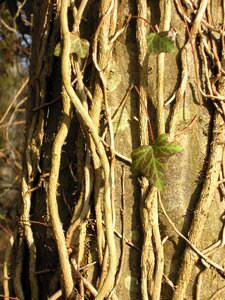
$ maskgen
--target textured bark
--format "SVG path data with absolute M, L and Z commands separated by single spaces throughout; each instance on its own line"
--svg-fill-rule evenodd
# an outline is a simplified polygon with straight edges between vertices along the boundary
M 161 196 L 166 211 L 179 231 L 192 243 L 201 251 L 220 239 L 223 226 L 224 203 L 217 185 L 218 174 L 224 175 L 221 169 L 223 138 L 218 140 L 215 131 L 220 131 L 224 122 L 217 109 L 224 113 L 223 105 L 217 100 L 203 99 L 203 107 L 199 102 L 196 75 L 202 88 L 205 82 L 204 64 L 195 37 L 200 41 L 199 28 L 190 26 L 198 24 L 195 10 L 199 3 L 193 9 L 188 1 L 136 1 L 115 1 L 111 11 L 103 2 L 88 1 L 81 20 L 79 34 L 91 43 L 93 51 L 86 62 L 73 54 L 73 80 L 84 66 L 85 71 L 73 86 L 76 98 L 70 93 L 61 71 L 61 58 L 53 55 L 56 44 L 60 42 L 60 31 L 59 12 L 51 1 L 35 1 L 34 9 L 33 40 L 30 71 L 30 90 L 27 108 L 26 143 L 23 170 L 23 215 L 28 221 L 20 217 L 20 230 L 15 243 L 15 259 L 14 294 L 30 300 L 32 292 L 40 299 L 46 299 L 58 291 L 69 299 L 65 282 L 61 281 L 62 259 L 57 257 L 59 241 L 52 227 L 52 212 L 46 199 L 52 193 L 49 189 L 49 171 L 52 175 L 52 149 L 57 133 L 65 118 L 70 118 L 70 122 L 65 122 L 68 132 L 65 143 L 62 147 L 59 174 L 57 189 L 57 212 L 61 220 L 68 252 L 67 258 L 70 262 L 74 284 L 74 292 L 80 300 L 84 289 L 86 298 L 91 299 L 93 294 L 107 290 L 104 284 L 110 262 L 111 248 L 106 249 L 111 237 L 107 227 L 107 220 L 114 222 L 115 258 L 118 268 L 112 287 L 117 284 L 111 299 L 173 299 L 207 299 L 223 287 L 224 281 L 218 269 L 206 267 L 207 260 L 200 261 L 199 256 L 174 230 L 157 202 L 159 195 L 146 180 L 140 181 L 130 173 L 130 156 L 132 151 L 145 141 L 149 143 L 146 112 L 141 101 L 145 102 L 150 117 L 154 136 L 165 131 L 183 147 L 183 151 L 169 159 L 165 179 L 165 187 Z M 169 26 L 163 18 L 172 18 L 169 23 L 177 31 L 176 51 L 159 56 L 146 53 L 145 31 L 150 32 L 155 25 L 160 25 L 160 30 L 167 30 Z M 214 149 L 211 145 L 212 140 L 220 148 L 214 162 L 218 164 L 216 171 L 211 175 L 209 157 Z M 69 96 L 72 108 L 62 119 L 62 92 Z M 218 18 L 215 22 L 219 27 L 222 21 L 222 8 L 219 2 L 211 7 Z M 222 247 L 208 257 L 222 266 L 224 262 L 221 256 Z M 107 178 L 102 157 L 107 157 L 113 180 Z M 104 147 L 95 140 L 95 129 L 101 137 L 107 129 Z M 109 180 L 112 203 L 108 206 L 105 180 Z M 208 198 L 208 189 L 211 197 L 205 210 L 199 209 L 203 197 Z M 111 51 L 107 48 L 116 33 L 123 28 L 123 32 L 114 40 Z M 192 264 L 188 271 L 188 281 L 183 270 L 187 261 Z M 66 233 L 72 222 L 74 233 L 69 239 Z M 30 229 L 34 243 L 29 245 L 29 236 L 26 232 L 26 226 Z M 69 9 L 70 31 L 73 27 L 73 11 Z M 36 260 L 35 273 L 31 270 L 31 256 Z M 214 189 L 209 184 L 205 188 L 207 176 L 211 176 Z M 84 113 L 76 106 L 77 96 L 81 101 Z M 170 104 L 162 105 L 166 102 L 175 94 L 174 100 Z M 209 40 L 212 33 L 201 24 L 205 30 Z M 205 222 L 198 222 L 201 214 L 205 214 Z M 193 19 L 182 20 L 184 12 Z M 150 21 L 151 27 L 142 18 L 137 18 L 138 14 Z M 212 127 L 219 114 L 220 124 Z M 224 96 L 224 89 L 220 86 L 217 91 Z M 26 202 L 30 205 L 29 211 L 25 213 Z M 216 85 L 223 85 L 222 76 Z M 199 232 L 199 236 L 192 236 L 192 231 Z M 220 36 L 217 32 L 215 38 L 218 44 Z M 209 71 L 218 75 L 215 67 Z M 111 215 L 107 215 L 107 209 L 115 212 Z M 81 230 L 87 233 L 83 241 Z M 23 262 L 18 261 L 22 250 Z M 89 93 L 84 89 L 83 84 L 89 89 Z M 35 274 L 36 282 L 31 281 Z M 165 9 L 171 9 L 170 15 Z M 161 263 L 164 259 L 164 271 Z M 131 13 L 133 17 L 127 22 Z M 217 299 L 223 298 L 219 293 Z M 213 106 L 212 101 L 218 105 Z

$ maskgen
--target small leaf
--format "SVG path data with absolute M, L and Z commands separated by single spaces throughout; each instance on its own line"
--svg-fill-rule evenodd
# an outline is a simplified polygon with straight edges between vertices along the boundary
M 164 145 L 166 140 L 167 140 L 168 136 L 168 134 L 162 134 L 160 135 L 156 138 L 156 139 L 154 143 L 154 145 L 159 145 L 157 146 Z
M 151 53 L 159 54 L 163 52 L 167 52 L 168 53 L 174 51 L 175 47 L 174 43 L 171 37 L 170 31 L 162 31 L 164 32 L 154 33 L 150 33 L 147 37 L 147 43 L 148 51 Z
M 54 56 L 55 56 L 59 57 L 61 54 L 61 47 L 60 43 L 58 43 L 55 48 L 54 52 Z
M 89 46 L 90 46 L 89 42 L 85 39 L 80 38 L 79 36 L 73 33 L 70 33 L 71 43 L 70 53 L 75 53 L 81 58 L 85 58 L 88 54 L 89 50 Z M 55 48 L 54 53 L 55 56 L 59 56 L 61 55 L 62 47 L 61 43 L 58 43 Z
M 134 175 L 139 173 L 148 178 L 152 184 L 160 190 L 162 190 L 164 186 L 163 178 L 167 167 L 167 161 L 170 156 L 181 151 L 182 151 L 182 147 L 177 144 L 172 144 L 167 141 L 168 135 L 166 134 L 161 134 L 155 141 L 154 145 L 145 145 L 138 148 L 133 151 L 131 155 L 132 159 L 132 163 L 131 170 Z
M 6 214 L 6 211 L 4 211 L 0 209 L 0 220 L 5 218 Z
M 88 55 L 89 49 L 89 42 L 85 39 L 80 38 L 79 36 L 73 33 L 71 33 L 71 48 L 70 53 L 76 53 L 80 58 L 84 58 Z

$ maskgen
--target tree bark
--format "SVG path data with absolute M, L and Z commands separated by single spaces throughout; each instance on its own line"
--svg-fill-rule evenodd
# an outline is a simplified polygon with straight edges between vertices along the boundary
M 63 299 L 139 299 L 206 299 L 213 297 L 220 299 L 224 281 L 223 259 L 221 253 L 223 244 L 223 233 L 224 154 L 224 45 L 222 28 L 224 28 L 224 10 L 221 2 L 205 1 L 143 1 L 80 1 L 75 3 L 66 1 L 35 1 L 34 7 L 29 100 L 27 104 L 26 133 L 22 180 L 22 212 L 14 245 L 14 272 L 12 293 L 20 299 L 57 299 L 57 295 L 62 295 Z M 168 133 L 168 141 L 182 145 L 183 151 L 168 159 L 164 178 L 165 188 L 160 192 L 149 178 L 136 177 L 130 172 L 132 151 L 142 145 L 153 144 L 157 135 Z M 175 50 L 171 53 L 149 53 L 147 34 L 160 30 L 173 35 Z M 54 55 L 57 44 L 60 49 L 60 56 Z

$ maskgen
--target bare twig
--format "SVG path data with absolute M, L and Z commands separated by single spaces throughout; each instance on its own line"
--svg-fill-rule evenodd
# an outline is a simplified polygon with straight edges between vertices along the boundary
M 21 300 L 19 298 L 15 297 L 8 297 L 9 300 Z M 8 299 L 4 296 L 6 295 L 1 295 L 0 293 L 0 298 L 4 298 L 4 300 Z
M 20 5 L 18 5 L 18 8 L 16 13 L 14 17 L 15 20 L 19 15 L 20 14 L 23 7 L 26 3 L 27 0 L 23 0 L 25 1 L 22 1 Z
M 18 98 L 19 96 L 23 91 L 26 87 L 28 83 L 29 79 L 30 78 L 26 78 L 26 79 L 21 86 L 17 92 L 15 96 L 11 101 L 10 104 L 7 109 L 0 121 L 0 124 L 2 124 L 7 116 L 10 110 Z
M 83 14 L 85 8 L 87 4 L 88 0 L 82 0 L 76 13 L 73 27 L 73 32 L 75 32 L 79 31 L 79 28 Z
M 72 264 L 75 272 L 79 279 L 82 280 L 82 281 L 84 285 L 91 293 L 94 297 L 96 297 L 98 293 L 98 292 L 93 286 L 86 278 L 82 276 L 78 268 L 77 263 L 74 257 L 73 259 L 72 257 L 71 262 Z
M 47 300 L 55 300 L 59 299 L 62 295 L 62 290 L 60 290 L 62 289 L 58 290 L 55 294 L 48 298 L 50 299 Z
M 224 285 L 223 287 L 219 288 L 215 293 L 214 292 L 212 296 L 207 299 L 209 300 L 215 300 L 219 299 L 220 296 L 224 295 L 225 287 Z
M 16 34 L 17 34 L 17 30 L 13 27 L 9 26 L 1 17 L 0 22 L 7 30 L 8 30 Z
M 15 126 L 21 125 L 25 125 L 25 121 L 14 121 L 16 122 L 12 122 L 0 125 L 0 128 L 5 128 Z
M 172 138 L 174 137 L 176 129 L 177 122 L 181 104 L 184 99 L 184 97 L 186 89 L 188 77 L 188 73 L 187 62 L 188 53 L 190 53 L 190 46 L 187 44 L 181 51 L 181 63 L 182 69 L 181 78 L 181 82 L 179 87 L 176 93 L 176 101 L 172 112 L 170 121 L 169 126 L 169 132 Z
M 219 271 L 223 273 L 225 273 L 225 269 L 221 266 L 218 264 L 214 262 L 210 259 L 197 248 L 194 244 L 190 242 L 190 240 L 185 237 L 177 228 L 173 222 L 168 215 L 166 211 L 162 202 L 161 198 L 159 196 L 159 203 L 163 212 L 169 223 L 177 234 L 184 240 L 186 241 L 186 242 L 196 254 L 198 254 L 199 257 L 203 258 L 206 262 Z M 177 292 L 177 289 L 176 290 Z

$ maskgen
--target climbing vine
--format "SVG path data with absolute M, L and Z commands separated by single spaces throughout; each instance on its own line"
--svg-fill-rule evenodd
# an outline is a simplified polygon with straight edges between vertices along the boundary
M 19 299 L 27 299 L 22 269 L 27 267 L 31 299 L 40 299 L 42 292 L 37 276 L 45 272 L 54 274 L 49 284 L 48 297 L 53 300 L 62 296 L 66 299 L 78 297 L 82 299 L 118 299 L 123 292 L 120 286 L 135 290 L 135 299 L 161 299 L 168 292 L 174 300 L 185 299 L 194 267 L 198 262 L 201 266 L 198 276 L 198 284 L 195 292 L 199 299 L 202 292 L 200 284 L 206 269 L 213 268 L 219 277 L 225 271 L 222 265 L 210 255 L 224 245 L 223 235 L 212 248 L 203 249 L 202 236 L 215 194 L 219 191 L 224 195 L 224 90 L 224 30 L 225 26 L 224 7 L 222 13 L 223 24 L 218 28 L 214 26 L 211 14 L 212 2 L 203 0 L 199 2 L 175 0 L 159 0 L 158 19 L 153 16 L 152 7 L 147 0 L 136 0 L 128 10 L 128 5 L 116 0 L 101 0 L 96 4 L 89 0 L 75 1 L 60 0 L 53 4 L 49 0 L 43 8 L 44 12 L 40 24 L 32 30 L 44 40 L 33 40 L 30 73 L 30 102 L 26 105 L 28 110 L 22 182 L 22 208 L 18 227 L 11 238 L 4 266 L 4 291 L 8 298 L 10 293 L 9 281 L 10 257 L 16 244 L 14 292 Z M 207 135 L 207 144 L 204 149 L 206 157 L 201 168 L 202 176 L 192 214 L 187 214 L 189 207 L 177 201 L 177 212 L 183 209 L 189 218 L 183 231 L 180 221 L 170 216 L 171 209 L 166 201 L 173 190 L 175 197 L 180 182 L 186 178 L 181 166 L 185 155 L 190 157 L 187 135 L 200 128 L 200 118 L 207 114 L 206 107 L 210 112 L 211 123 Z M 59 265 L 37 271 L 41 254 L 39 238 L 43 233 L 45 246 L 58 255 Z M 176 268 L 177 277 L 172 274 L 167 258 L 167 246 L 174 238 L 174 248 L 184 249 L 182 259 Z M 175 86 L 167 88 L 166 76 L 176 76 L 167 68 L 174 63 L 178 75 L 173 81 Z M 141 270 L 135 269 L 129 259 L 131 252 Z M 174 12 L 182 27 L 179 31 L 171 17 Z M 138 238 L 133 240 L 133 225 L 137 226 Z M 140 275 L 126 276 L 126 271 L 131 269 Z M 37 221 L 32 214 L 40 207 Z M 89 26 L 89 17 L 95 20 L 94 26 Z M 36 229 L 35 221 L 46 229 Z M 175 173 L 176 183 L 169 180 Z M 189 103 L 187 98 L 194 98 L 195 103 Z M 54 249 L 48 241 L 54 239 Z M 136 216 L 132 208 L 138 206 Z M 190 89 L 194 90 L 193 95 L 187 94 Z M 180 248 L 178 238 L 184 243 Z M 126 61 L 121 67 L 123 55 Z M 153 68 L 153 80 L 149 80 Z M 68 143 L 73 134 L 73 142 Z M 71 188 L 66 180 L 72 182 Z M 120 14 L 126 8 L 126 14 Z M 172 232 L 164 228 L 172 228 Z M 29 259 L 25 259 L 27 251 Z

